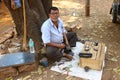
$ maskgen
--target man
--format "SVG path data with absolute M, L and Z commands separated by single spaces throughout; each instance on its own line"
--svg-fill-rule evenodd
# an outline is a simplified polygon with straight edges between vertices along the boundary
M 70 46 L 75 46 L 76 40 L 76 34 L 74 33 L 69 33 L 68 36 L 69 40 L 71 44 L 69 44 L 66 34 L 66 31 L 63 25 L 63 23 L 61 19 L 59 17 L 59 11 L 57 7 L 51 7 L 49 11 L 49 19 L 46 20 L 43 24 L 41 28 L 42 35 L 42 39 L 44 43 L 46 46 L 47 55 L 48 59 L 57 60 L 58 60 L 62 57 L 64 57 L 62 56 L 66 57 L 71 60 L 73 59 L 73 53 L 69 54 L 70 53 L 65 50 L 63 49 L 67 48 L 65 49 L 70 49 Z

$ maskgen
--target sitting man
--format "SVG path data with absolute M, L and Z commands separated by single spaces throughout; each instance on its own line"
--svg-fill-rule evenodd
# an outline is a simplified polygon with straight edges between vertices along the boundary
M 61 60 L 59 59 L 64 56 L 65 57 L 69 59 L 70 60 L 74 59 L 73 58 L 73 53 L 70 52 L 69 54 L 69 52 L 70 50 L 71 52 L 70 47 L 75 47 L 76 43 L 76 33 L 73 32 L 67 33 L 65 28 L 64 28 L 62 20 L 59 17 L 59 9 L 56 7 L 51 7 L 49 11 L 49 19 L 48 19 L 43 23 L 41 28 L 42 36 L 43 43 L 44 43 L 46 47 L 47 55 L 48 59 L 51 59 L 55 61 Z M 66 49 L 70 49 L 68 51 L 64 50 Z

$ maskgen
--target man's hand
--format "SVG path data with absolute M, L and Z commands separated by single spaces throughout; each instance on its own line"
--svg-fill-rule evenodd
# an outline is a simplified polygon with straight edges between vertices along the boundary
M 60 48 L 65 48 L 65 44 L 61 43 L 54 43 L 50 42 L 52 43 L 47 43 L 47 46 L 52 46 Z
M 65 44 L 58 44 L 59 49 L 60 48 L 64 48 L 65 46 Z
M 70 47 L 70 46 L 67 40 L 66 43 L 65 41 L 66 47 Z

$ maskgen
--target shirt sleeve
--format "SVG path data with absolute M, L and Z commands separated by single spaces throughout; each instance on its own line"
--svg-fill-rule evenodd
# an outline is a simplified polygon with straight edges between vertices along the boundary
M 48 25 L 44 24 L 43 24 L 41 28 L 42 35 L 42 39 L 44 44 L 50 43 L 50 30 Z
M 63 33 L 67 33 L 67 32 L 64 26 L 63 27 Z

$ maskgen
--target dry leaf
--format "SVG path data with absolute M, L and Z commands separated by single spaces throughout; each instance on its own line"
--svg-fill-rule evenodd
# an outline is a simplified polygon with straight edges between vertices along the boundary
M 41 66 L 40 68 L 39 66 L 38 71 L 39 75 L 42 74 Z
M 68 76 L 64 79 L 68 80 L 72 80 L 72 77 L 70 76 Z
M 114 71 L 119 74 L 120 74 L 120 68 L 114 68 L 113 71 Z
M 109 60 L 116 62 L 118 61 L 118 60 L 114 57 Z
M 32 76 L 29 75 L 25 77 L 24 76 L 23 80 L 26 80 Z

